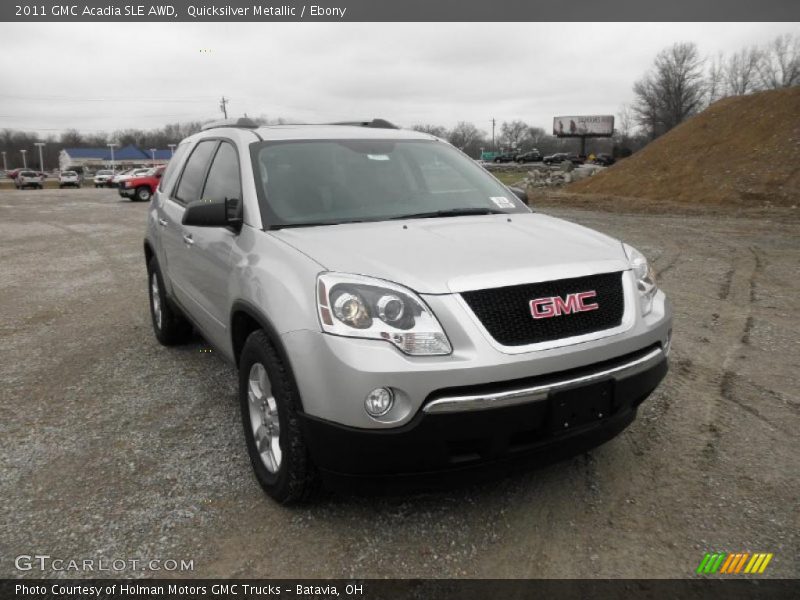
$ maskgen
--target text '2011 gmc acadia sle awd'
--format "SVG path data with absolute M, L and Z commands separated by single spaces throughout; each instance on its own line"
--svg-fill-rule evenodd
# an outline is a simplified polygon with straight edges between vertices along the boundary
M 382 120 L 359 123 L 259 127 L 245 119 L 211 125 L 180 143 L 150 203 L 145 244 L 152 321 L 157 339 L 167 346 L 187 341 L 193 326 L 238 369 L 240 403 L 247 449 L 259 483 L 279 502 L 307 499 L 322 475 L 333 479 L 473 472 L 579 452 L 610 439 L 632 422 L 638 407 L 665 376 L 671 336 L 671 309 L 644 256 L 633 248 L 598 232 L 535 212 L 477 164 L 445 141 L 423 133 L 401 130 Z

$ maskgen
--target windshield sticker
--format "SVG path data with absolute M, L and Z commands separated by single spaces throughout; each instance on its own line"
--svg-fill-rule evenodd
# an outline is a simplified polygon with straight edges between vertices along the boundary
M 513 208 L 514 206 L 512 202 L 508 198 L 504 197 L 490 197 L 490 200 L 494 202 L 494 204 L 500 208 Z
M 370 160 L 385 161 L 391 160 L 389 156 L 384 154 L 369 154 L 367 155 Z

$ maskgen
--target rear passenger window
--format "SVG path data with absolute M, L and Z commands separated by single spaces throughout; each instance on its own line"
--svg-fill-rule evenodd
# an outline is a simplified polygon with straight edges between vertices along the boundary
M 205 200 L 241 199 L 241 193 L 240 174 L 238 156 L 234 147 L 230 143 L 222 142 L 209 171 L 202 197 Z
M 177 167 L 191 144 L 186 143 L 177 147 L 166 168 L 162 176 L 158 189 L 162 192 L 172 186 L 174 176 L 175 176 Z
M 185 204 L 199 199 L 207 166 L 210 158 L 218 142 L 215 140 L 207 140 L 199 143 L 195 148 L 189 158 L 183 171 L 175 196 L 178 200 Z

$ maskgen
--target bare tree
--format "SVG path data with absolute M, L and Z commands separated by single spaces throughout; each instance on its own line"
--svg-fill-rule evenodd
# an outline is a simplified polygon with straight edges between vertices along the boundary
M 540 127 L 530 126 L 524 134 L 524 138 L 522 141 L 523 146 L 527 148 L 535 148 L 539 149 L 539 146 L 546 140 L 548 136 L 545 130 Z
M 653 74 L 648 74 L 634 84 L 634 92 L 636 97 L 632 109 L 637 123 L 647 134 L 652 139 L 654 139 L 663 132 L 660 123 L 660 100 L 657 83 Z
M 622 137 L 629 137 L 632 135 L 635 125 L 635 117 L 632 108 L 626 104 L 622 104 L 618 112 L 617 119 L 617 130 Z
M 412 126 L 412 130 L 421 132 L 436 136 L 437 137 L 446 139 L 448 137 L 448 133 L 446 128 L 442 126 L 438 125 L 426 124 L 417 124 Z
M 715 57 L 709 60 L 709 64 L 706 87 L 707 99 L 707 103 L 710 104 L 727 95 L 726 82 L 726 76 L 725 59 L 721 52 Z
M 480 135 L 480 133 L 476 126 L 472 123 L 463 121 L 459 121 L 450 133 L 447 140 L 456 147 L 462 147 L 467 145 Z
M 791 87 L 800 84 L 800 35 L 783 34 L 774 39 L 761 53 L 757 69 L 761 87 L 765 89 L 775 89 Z
M 59 142 L 62 146 L 67 147 L 82 147 L 84 144 L 84 139 L 82 135 L 78 130 L 74 129 L 69 129 L 61 133 Z
M 520 120 L 515 120 L 510 122 L 503 122 L 501 126 L 500 135 L 500 139 L 502 144 L 508 147 L 517 148 L 529 129 L 529 125 Z
M 727 90 L 730 95 L 743 95 L 755 90 L 757 85 L 758 68 L 761 60 L 761 52 L 755 47 L 750 47 L 741 50 L 730 56 L 725 65 L 724 71 Z
M 650 72 L 633 85 L 636 99 L 633 107 L 638 123 L 654 138 L 676 126 L 697 112 L 702 108 L 705 95 L 705 84 L 703 72 L 703 61 L 700 57 L 696 44 L 690 43 L 678 43 L 658 53 Z

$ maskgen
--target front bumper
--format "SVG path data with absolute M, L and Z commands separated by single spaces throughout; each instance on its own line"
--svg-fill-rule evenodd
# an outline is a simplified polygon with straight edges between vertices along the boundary
M 430 395 L 412 420 L 401 427 L 371 430 L 344 426 L 307 415 L 302 419 L 311 456 L 318 468 L 330 475 L 364 477 L 410 475 L 438 480 L 440 475 L 482 468 L 491 471 L 523 464 L 551 462 L 592 448 L 614 437 L 633 421 L 638 406 L 656 387 L 667 372 L 667 359 L 659 344 L 622 357 L 589 367 L 511 382 L 439 390 Z M 514 398 L 514 391 L 527 395 L 521 403 L 491 403 L 494 398 Z M 466 403 L 457 412 L 453 407 L 458 399 Z M 465 399 L 488 399 L 480 406 Z
M 135 194 L 135 189 L 131 188 L 119 187 L 118 190 L 119 195 L 125 197 L 130 198 L 134 196 Z

